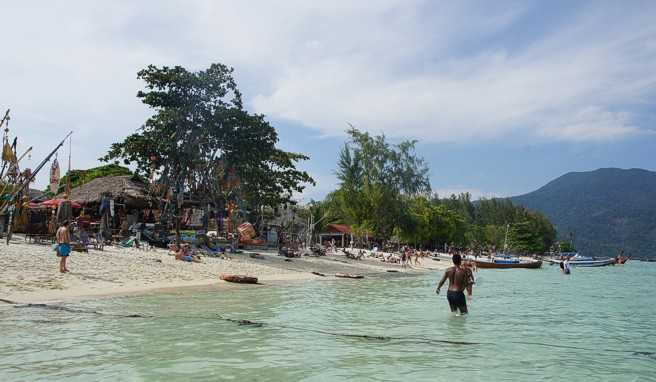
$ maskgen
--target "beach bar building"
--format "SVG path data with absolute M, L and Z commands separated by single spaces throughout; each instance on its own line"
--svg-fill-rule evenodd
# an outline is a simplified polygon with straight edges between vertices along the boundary
M 321 244 L 334 241 L 336 245 L 339 245 L 343 248 L 350 244 L 353 239 L 353 232 L 350 226 L 342 224 L 328 224 L 324 233 L 319 234 L 319 240 Z
M 111 233 L 116 236 L 125 235 L 128 227 L 142 220 L 146 209 L 151 211 L 158 208 L 148 194 L 144 183 L 131 175 L 117 175 L 97 178 L 73 189 L 67 199 L 82 206 L 82 210 L 89 218 L 90 232 L 102 231 L 107 239 Z M 66 195 L 62 193 L 58 197 L 66 200 Z
M 146 190 L 145 184 L 136 179 L 130 175 L 124 175 L 120 176 L 110 176 L 93 179 L 87 183 L 73 189 L 67 199 L 85 206 L 95 205 L 99 205 L 104 195 L 110 195 L 116 202 L 131 208 L 146 208 L 150 206 L 151 202 Z M 57 198 L 64 198 L 64 194 L 60 194 Z

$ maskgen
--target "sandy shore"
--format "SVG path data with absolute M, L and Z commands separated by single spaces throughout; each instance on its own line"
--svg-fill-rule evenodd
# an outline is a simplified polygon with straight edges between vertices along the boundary
M 163 249 L 142 250 L 109 246 L 102 251 L 90 249 L 88 253 L 73 252 L 68 261 L 70 273 L 62 274 L 58 272 L 58 260 L 51 246 L 25 243 L 21 236 L 16 235 L 8 247 L 3 241 L 0 245 L 0 298 L 20 302 L 47 302 L 96 297 L 146 293 L 162 289 L 226 285 L 217 277 L 222 273 L 255 276 L 263 283 L 275 283 L 296 280 L 323 280 L 332 278 L 335 273 L 353 273 L 368 276 L 393 276 L 403 274 L 420 273 L 443 268 L 446 263 L 423 258 L 422 265 L 402 272 L 388 272 L 401 270 L 399 265 L 384 263 L 376 259 L 351 260 L 341 256 L 310 257 L 296 258 L 289 260 L 279 256 L 273 251 L 256 251 L 261 256 L 251 257 L 252 251 L 229 255 L 229 259 L 203 257 L 203 263 L 192 263 L 177 261 Z M 322 272 L 326 277 L 317 276 L 310 272 Z

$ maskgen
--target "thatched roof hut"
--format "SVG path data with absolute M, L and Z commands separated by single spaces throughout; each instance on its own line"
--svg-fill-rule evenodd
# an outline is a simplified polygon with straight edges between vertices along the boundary
M 70 200 L 82 204 L 92 204 L 99 203 L 103 195 L 109 195 L 114 198 L 122 201 L 126 205 L 134 207 L 148 207 L 150 199 L 146 191 L 146 185 L 129 174 L 123 176 L 112 176 L 97 178 L 89 182 L 71 190 Z M 62 193 L 57 197 L 63 197 Z

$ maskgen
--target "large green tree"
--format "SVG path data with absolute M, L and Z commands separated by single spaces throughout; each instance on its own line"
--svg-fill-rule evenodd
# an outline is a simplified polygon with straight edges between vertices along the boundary
M 233 69 L 217 62 L 205 70 L 193 72 L 181 67 L 159 67 L 151 65 L 138 72 L 138 78 L 145 82 L 145 88 L 137 93 L 137 97 L 154 111 L 142 127 L 121 142 L 112 144 L 108 154 L 100 160 L 134 165 L 136 173 L 145 177 L 153 177 L 164 191 L 170 188 L 177 193 L 185 193 L 197 200 L 218 204 L 237 201 L 246 208 L 257 210 L 262 206 L 276 206 L 282 203 L 291 203 L 293 192 L 301 192 L 307 183 L 314 183 L 307 173 L 296 168 L 298 161 L 309 159 L 305 155 L 283 151 L 276 146 L 278 139 L 276 131 L 262 115 L 249 113 L 243 106 L 242 96 L 233 77 Z
M 398 144 L 388 143 L 384 135 L 375 136 L 352 128 L 347 131 L 349 139 L 340 152 L 336 174 L 340 184 L 339 189 L 327 197 L 333 207 L 329 208 L 345 222 L 370 233 L 379 238 L 390 237 L 395 229 L 409 224 L 405 200 L 409 197 L 430 192 L 430 184 L 428 178 L 428 169 L 423 159 L 415 154 L 414 149 L 415 141 L 404 141 Z

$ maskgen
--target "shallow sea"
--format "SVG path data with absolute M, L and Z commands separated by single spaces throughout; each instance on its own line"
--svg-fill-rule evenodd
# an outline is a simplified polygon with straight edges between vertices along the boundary
M 561 275 L 557 267 L 547 266 L 540 270 L 480 270 L 468 317 L 455 317 L 449 311 L 444 295 L 436 296 L 433 289 L 439 274 L 356 280 L 327 280 L 296 283 L 286 286 L 255 286 L 114 298 L 63 304 L 69 310 L 0 306 L 0 381 L 72 381 L 111 380 L 146 381 L 227 380 L 250 381 L 597 381 L 656 381 L 656 263 L 630 262 L 624 266 L 589 269 L 575 268 L 570 276 Z M 253 321 L 264 325 L 242 325 L 221 318 Z M 146 318 L 125 318 L 132 313 L 153 316 Z

